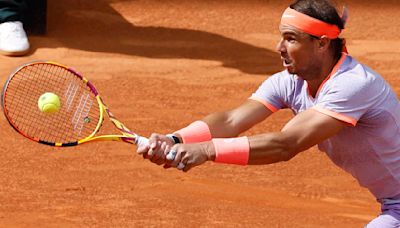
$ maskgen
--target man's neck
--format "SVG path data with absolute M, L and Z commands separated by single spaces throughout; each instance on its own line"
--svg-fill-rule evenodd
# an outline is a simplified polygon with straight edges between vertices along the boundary
M 330 75 L 333 69 L 337 63 L 339 59 L 335 58 L 332 56 L 328 56 L 324 58 L 322 58 L 322 59 L 320 70 L 315 72 L 315 73 L 312 78 L 312 79 L 307 80 L 307 82 L 310 92 L 313 97 L 315 97 L 317 92 L 321 85 Z

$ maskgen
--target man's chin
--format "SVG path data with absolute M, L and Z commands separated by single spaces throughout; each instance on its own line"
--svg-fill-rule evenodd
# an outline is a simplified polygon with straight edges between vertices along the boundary
M 292 74 L 296 74 L 295 69 L 292 67 L 288 66 L 287 68 L 286 66 L 286 71 L 287 69 L 288 73 Z

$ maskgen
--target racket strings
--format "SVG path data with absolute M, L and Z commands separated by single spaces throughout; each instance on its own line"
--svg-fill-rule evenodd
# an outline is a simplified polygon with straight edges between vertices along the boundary
M 97 104 L 95 96 L 84 82 L 79 77 L 69 70 L 57 65 L 40 63 L 26 66 L 22 68 L 9 80 L 8 85 L 4 94 L 5 100 L 4 106 L 7 111 L 7 117 L 18 130 L 25 135 L 36 140 L 42 140 L 48 142 L 54 142 L 63 143 L 74 142 L 88 136 L 95 130 L 98 123 L 100 110 Z M 41 112 L 38 107 L 38 99 L 44 92 L 52 92 L 59 96 L 61 103 L 61 107 L 59 111 L 53 114 L 45 113 Z

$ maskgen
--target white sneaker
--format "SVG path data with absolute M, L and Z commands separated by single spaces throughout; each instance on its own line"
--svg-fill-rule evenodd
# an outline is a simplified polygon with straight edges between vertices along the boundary
M 18 56 L 26 54 L 29 50 L 30 46 L 27 36 L 23 28 L 23 24 L 19 21 L 13 21 L 11 22 L 5 22 L 0 24 L 0 53 L 10 56 Z

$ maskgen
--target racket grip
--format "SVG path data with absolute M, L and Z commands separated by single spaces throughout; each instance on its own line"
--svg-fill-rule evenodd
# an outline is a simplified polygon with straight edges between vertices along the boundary
M 149 139 L 145 137 L 139 136 L 137 136 L 136 141 L 136 145 L 139 147 L 145 146 L 149 146 Z

